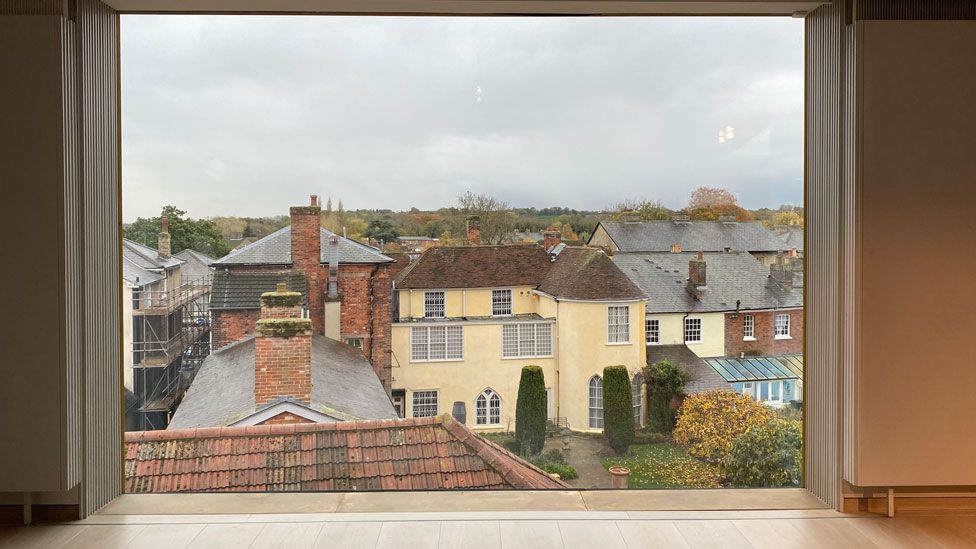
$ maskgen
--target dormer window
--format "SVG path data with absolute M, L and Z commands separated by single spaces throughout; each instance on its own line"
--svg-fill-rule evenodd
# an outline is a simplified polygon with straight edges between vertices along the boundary
M 424 318 L 445 318 L 445 293 L 442 291 L 424 291 Z
M 512 315 L 512 289 L 496 289 L 492 291 L 492 316 L 508 316 Z

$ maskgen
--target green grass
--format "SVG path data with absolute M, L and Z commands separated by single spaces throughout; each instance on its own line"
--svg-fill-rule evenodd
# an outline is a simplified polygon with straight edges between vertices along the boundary
M 630 469 L 629 488 L 665 489 L 678 488 L 719 488 L 720 473 L 717 467 L 698 460 L 690 456 L 682 448 L 670 443 L 657 443 L 659 444 L 631 445 L 629 455 L 607 457 L 602 460 L 603 466 L 608 469 L 613 466 L 622 466 Z

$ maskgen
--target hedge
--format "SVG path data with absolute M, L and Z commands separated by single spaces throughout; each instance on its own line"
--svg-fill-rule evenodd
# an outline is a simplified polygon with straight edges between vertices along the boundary
M 547 418 L 547 403 L 543 370 L 539 366 L 529 365 L 522 368 L 518 392 L 516 408 L 516 436 L 522 455 L 531 455 L 538 454 L 542 449 L 545 437 Z
M 674 430 L 676 419 L 676 411 L 672 406 L 672 402 L 675 397 L 683 394 L 687 377 L 685 373 L 666 359 L 650 365 L 645 370 L 644 375 L 648 391 L 648 427 L 654 432 L 670 434 Z
M 604 369 L 603 376 L 603 382 L 604 430 L 610 446 L 618 454 L 625 453 L 633 442 L 635 433 L 635 428 L 630 376 L 626 366 L 609 366 Z

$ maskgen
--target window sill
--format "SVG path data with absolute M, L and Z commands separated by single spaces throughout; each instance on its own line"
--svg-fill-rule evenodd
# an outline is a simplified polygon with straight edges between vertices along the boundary
M 697 341 L 684 341 L 684 344 L 687 345 L 698 345 L 703 343 L 703 341 L 699 340 Z
M 741 340 L 745 341 L 754 342 L 758 340 L 754 337 L 743 337 L 743 339 Z
M 791 336 L 787 335 L 777 335 L 779 336 L 774 336 L 774 340 L 789 340 L 793 339 Z
M 464 358 L 457 359 L 423 360 L 410 360 L 409 363 L 412 364 L 427 364 L 431 363 L 435 364 L 444 363 L 453 363 L 464 362 Z
M 606 345 L 609 346 L 622 346 L 631 345 L 631 344 L 630 340 L 626 342 L 607 342 Z
M 551 354 L 549 355 L 542 355 L 528 356 L 530 355 L 522 356 L 502 357 L 501 360 L 522 360 L 545 359 L 551 359 L 555 356 Z

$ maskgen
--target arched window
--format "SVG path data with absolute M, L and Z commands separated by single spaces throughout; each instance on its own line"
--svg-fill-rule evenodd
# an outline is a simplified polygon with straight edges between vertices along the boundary
M 498 394 L 489 388 L 484 390 L 475 400 L 476 425 L 497 425 L 501 423 L 501 400 Z
M 589 427 L 602 429 L 604 426 L 603 401 L 603 385 L 601 377 L 597 374 L 590 378 L 588 385 L 589 389 Z
M 642 375 L 639 373 L 634 376 L 632 383 L 632 402 L 634 417 L 634 423 L 637 428 L 641 428 L 642 406 L 642 393 L 643 379 Z

